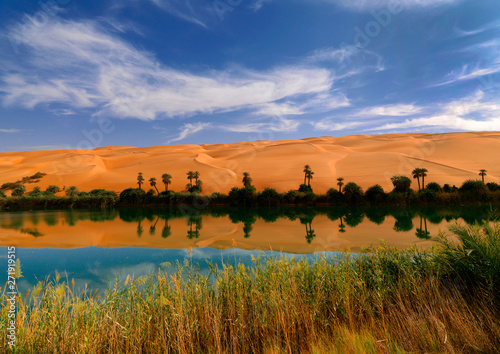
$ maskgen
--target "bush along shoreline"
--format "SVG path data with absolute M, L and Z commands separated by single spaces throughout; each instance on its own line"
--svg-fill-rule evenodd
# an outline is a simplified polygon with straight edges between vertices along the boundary
M 296 190 L 281 193 L 272 188 L 266 188 L 262 191 L 258 191 L 251 185 L 240 188 L 236 187 L 232 188 L 228 194 L 214 193 L 207 195 L 201 194 L 199 189 L 194 188 L 192 192 L 163 191 L 159 193 L 152 188 L 148 191 L 138 188 L 125 189 L 119 195 L 115 192 L 102 189 L 96 189 L 89 192 L 81 192 L 75 187 L 66 188 L 66 196 L 56 196 L 58 188 L 54 186 L 49 186 L 49 191 L 42 192 L 36 188 L 31 192 L 8 196 L 0 190 L 0 210 L 18 210 L 88 208 L 137 207 L 148 206 L 167 206 L 174 207 L 182 205 L 227 206 L 250 207 L 303 206 L 338 206 L 361 205 L 396 206 L 445 205 L 467 205 L 500 204 L 500 185 L 493 183 L 486 184 L 481 181 L 468 180 L 459 188 L 446 185 L 442 186 L 433 182 L 429 183 L 426 188 L 416 191 L 398 184 L 390 193 L 385 192 L 381 186 L 377 185 L 370 187 L 365 191 L 358 185 L 352 182 L 344 183 L 342 190 L 334 188 L 329 189 L 326 194 L 315 194 L 310 186 L 303 184 Z
M 224 353 L 299 352 L 309 353 L 404 352 L 496 353 L 500 345 L 500 224 L 465 226 L 457 224 L 450 229 L 454 238 L 441 234 L 433 251 L 424 251 L 413 248 L 399 250 L 386 246 L 375 248 L 355 257 L 347 252 L 333 259 L 318 255 L 313 259 L 258 257 L 252 266 L 228 262 L 221 268 L 211 265 L 209 274 L 202 274 L 189 258 L 175 270 L 167 263 L 155 273 L 135 279 L 127 276 L 109 285 L 103 296 L 90 289 L 76 290 L 73 280 L 56 278 L 41 281 L 25 294 L 16 294 L 17 312 L 16 352 L 89 352 L 96 353 L 119 352 L 146 353 L 169 352 L 187 353 L 214 352 Z M 6 296 L 2 296 L 0 331 L 6 331 L 9 304 Z M 0 346 L 7 349 L 6 336 L 1 336 Z

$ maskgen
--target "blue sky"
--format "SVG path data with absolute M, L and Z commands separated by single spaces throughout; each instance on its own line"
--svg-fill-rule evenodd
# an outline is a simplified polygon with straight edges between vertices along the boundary
M 103 0 L 95 1 L 59 0 L 7 0 L 0 3 L 0 151 L 71 148 L 91 149 L 101 146 L 146 146 L 172 144 L 224 143 L 237 141 L 290 139 L 314 136 L 419 132 L 500 131 L 500 1 L 496 0 L 215 0 Z

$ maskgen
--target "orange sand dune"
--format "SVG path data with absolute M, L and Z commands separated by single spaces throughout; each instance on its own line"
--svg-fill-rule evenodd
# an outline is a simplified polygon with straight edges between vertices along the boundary
M 74 185 L 84 192 L 98 187 L 117 191 L 136 186 L 137 172 L 143 172 L 146 181 L 151 177 L 157 177 L 159 190 L 163 189 L 160 176 L 165 172 L 173 175 L 171 189 L 178 191 L 184 190 L 187 182 L 186 171 L 200 171 L 205 193 L 220 192 L 227 193 L 233 186 L 241 186 L 242 172 L 249 172 L 257 189 L 272 187 L 280 191 L 295 189 L 303 182 L 303 166 L 309 164 L 315 173 L 312 186 L 316 192 L 321 193 L 336 185 L 337 176 L 359 184 L 365 189 L 374 184 L 380 184 L 386 191 L 393 189 L 389 178 L 397 174 L 409 176 L 414 167 L 424 167 L 429 171 L 426 181 L 459 185 L 466 179 L 479 179 L 478 170 L 485 168 L 488 172 L 486 181 L 500 182 L 500 132 L 482 132 L 477 133 L 420 134 L 363 135 L 342 137 L 323 137 L 295 140 L 246 142 L 242 143 L 207 145 L 180 145 L 139 148 L 131 147 L 105 147 L 92 150 L 67 150 L 0 153 L 0 183 L 12 182 L 40 171 L 48 174 L 39 183 L 26 185 L 28 192 L 37 185 L 44 189 L 51 184 L 62 187 Z M 412 186 L 416 189 L 416 180 Z

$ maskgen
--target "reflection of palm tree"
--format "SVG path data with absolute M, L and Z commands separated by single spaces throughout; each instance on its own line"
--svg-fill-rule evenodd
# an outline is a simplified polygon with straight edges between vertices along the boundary
M 142 237 L 141 236 L 143 232 L 143 228 L 141 224 L 141 221 L 138 222 L 137 233 L 138 237 Z
M 155 222 L 151 227 L 150 225 L 150 235 L 154 235 L 155 234 L 156 226 L 157 223 L 160 217 L 158 216 Z
M 420 228 L 417 228 L 415 234 L 419 239 L 425 239 L 427 240 L 431 238 L 430 235 L 430 234 L 427 230 L 426 217 L 422 218 L 422 216 L 420 216 Z M 422 229 L 422 221 L 424 221 L 424 229 Z
M 306 223 L 306 238 L 308 244 L 309 242 L 309 245 L 316 236 L 314 230 L 312 228 L 312 224 L 310 221 L 307 225 Z M 309 224 L 309 228 L 308 230 L 308 226 Z
M 244 222 L 243 230 L 245 239 L 246 238 L 249 238 L 251 236 L 250 233 L 253 229 L 253 222 Z
M 162 231 L 162 238 L 166 238 L 171 235 L 171 228 L 168 224 L 168 220 L 166 218 L 164 227 Z
M 345 227 L 345 225 L 343 223 L 343 216 L 340 217 L 339 232 L 342 233 L 346 232 Z
M 202 227 L 202 220 L 200 215 L 196 215 L 194 216 L 190 216 L 188 220 L 188 224 L 190 228 L 187 233 L 187 237 L 190 239 L 197 238 L 200 236 L 200 231 Z M 193 225 L 195 226 L 194 231 L 193 229 Z

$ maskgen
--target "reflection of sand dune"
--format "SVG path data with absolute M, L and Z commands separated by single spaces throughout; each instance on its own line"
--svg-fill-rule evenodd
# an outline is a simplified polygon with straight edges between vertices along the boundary
M 244 249 L 273 250 L 294 253 L 311 253 L 319 251 L 336 251 L 350 249 L 357 252 L 363 247 L 371 245 L 379 245 L 381 240 L 385 240 L 389 245 L 403 249 L 412 243 L 427 249 L 432 243 L 427 240 L 419 240 L 415 235 L 415 230 L 404 232 L 395 232 L 394 227 L 396 220 L 388 215 L 380 226 L 366 219 L 354 228 L 344 223 L 346 232 L 339 232 L 339 220 L 331 221 L 327 216 L 319 215 L 312 220 L 311 227 L 315 234 L 310 244 L 306 242 L 306 229 L 299 219 L 292 221 L 281 218 L 272 223 L 259 219 L 253 224 L 250 237 L 244 238 L 243 223 L 232 223 L 228 217 L 221 217 L 204 216 L 198 237 L 187 238 L 190 228 L 185 219 L 180 218 L 167 220 L 171 231 L 168 237 L 161 237 L 165 221 L 161 219 L 159 221 L 144 219 L 139 223 L 143 232 L 138 233 L 139 221 L 127 222 L 117 217 L 112 220 L 94 222 L 87 219 L 79 220 L 77 215 L 73 216 L 60 211 L 51 211 L 38 214 L 29 213 L 5 213 L 0 218 L 0 246 L 14 246 L 24 248 L 74 248 L 94 246 L 99 247 L 137 247 L 181 249 L 203 247 L 222 249 L 236 247 Z M 428 230 L 434 237 L 440 229 L 445 229 L 446 222 L 442 221 L 440 225 L 428 223 Z M 419 218 L 413 218 L 413 225 L 418 226 Z M 154 232 L 150 229 L 154 225 Z
M 137 172 L 143 172 L 146 179 L 156 177 L 159 181 L 163 172 L 173 175 L 171 189 L 182 191 L 187 183 L 186 172 L 191 170 L 200 172 L 206 193 L 219 192 L 228 192 L 232 187 L 241 185 L 242 172 L 250 172 L 256 188 L 273 187 L 281 191 L 296 189 L 303 180 L 302 167 L 308 163 L 315 172 L 312 183 L 315 191 L 324 192 L 331 187 L 335 187 L 337 177 L 344 177 L 346 182 L 353 181 L 365 188 L 377 183 L 387 190 L 393 189 L 389 178 L 395 174 L 409 175 L 414 167 L 426 167 L 429 171 L 426 181 L 459 185 L 466 179 L 478 177 L 479 168 L 488 170 L 487 180 L 499 182 L 500 170 L 498 155 L 500 148 L 500 133 L 494 132 L 477 133 L 363 135 L 343 137 L 322 137 L 294 140 L 246 142 L 230 144 L 161 146 L 144 148 L 122 147 L 103 147 L 91 151 L 79 150 L 39 151 L 7 153 L 0 153 L 0 183 L 11 182 L 39 171 L 49 174 L 37 184 L 43 189 L 50 184 L 61 186 L 75 185 L 81 190 L 104 188 L 119 191 L 136 185 Z M 35 184 L 29 184 L 26 189 L 31 190 Z

